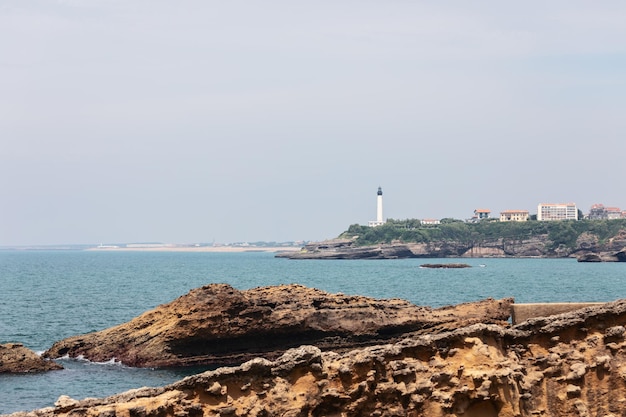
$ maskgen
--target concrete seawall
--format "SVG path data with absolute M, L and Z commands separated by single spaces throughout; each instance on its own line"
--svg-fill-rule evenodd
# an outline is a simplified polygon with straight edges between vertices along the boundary
M 605 304 L 601 302 L 575 303 L 536 303 L 512 304 L 511 309 L 511 316 L 513 325 L 521 323 L 531 318 L 542 317 L 559 314 L 583 308 Z

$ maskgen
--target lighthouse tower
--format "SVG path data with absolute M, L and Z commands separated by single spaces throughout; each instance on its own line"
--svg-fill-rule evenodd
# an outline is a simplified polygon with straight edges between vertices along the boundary
M 385 223 L 383 219 L 383 202 L 382 195 L 383 195 L 381 187 L 378 187 L 377 196 L 377 216 L 375 221 L 371 221 L 367 224 L 371 227 L 375 227 L 381 225 Z

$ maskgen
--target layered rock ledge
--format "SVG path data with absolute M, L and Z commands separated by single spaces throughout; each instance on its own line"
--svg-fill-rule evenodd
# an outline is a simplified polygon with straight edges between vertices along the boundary
M 386 243 L 364 246 L 358 246 L 354 239 L 345 239 L 341 238 L 309 243 L 299 251 L 294 251 L 278 253 L 274 256 L 281 258 L 296 259 L 393 259 L 420 258 L 445 258 L 450 257 L 477 258 L 532 257 L 549 257 L 546 247 L 547 237 L 533 237 L 519 240 L 495 239 L 488 241 L 470 243 L 461 241 L 445 240 L 426 243 Z M 563 253 L 558 256 L 569 256 L 569 253 Z
M 626 262 L 626 250 L 621 250 L 617 252 L 586 252 L 579 255 L 577 257 L 578 262 Z
M 62 369 L 62 366 L 52 361 L 43 358 L 20 343 L 8 343 L 6 344 L 0 344 L 0 374 L 5 373 L 24 373 L 41 372 Z
M 436 309 L 421 307 L 399 299 L 378 299 L 340 294 L 333 294 L 299 285 L 287 285 L 257 288 L 241 291 L 225 284 L 213 284 L 193 290 L 171 302 L 157 307 L 126 323 L 97 332 L 68 338 L 54 344 L 43 356 L 50 358 L 82 356 L 90 360 L 100 362 L 115 359 L 129 366 L 142 367 L 158 367 L 240 363 L 258 356 L 274 359 L 290 348 L 308 344 L 315 345 L 323 350 L 342 350 L 380 343 L 391 342 L 410 333 L 419 334 L 445 331 L 475 323 L 503 323 L 509 318 L 512 299 L 496 300 L 488 299 L 477 302 Z
M 366 416 L 393 417 L 408 416 L 529 417 L 534 416 L 571 417 L 596 416 L 613 417 L 626 415 L 626 301 L 619 301 L 546 318 L 532 319 L 513 327 L 484 324 L 476 324 L 443 333 L 410 337 L 395 343 L 368 347 L 344 353 L 324 352 L 311 345 L 290 350 L 275 360 L 255 359 L 237 367 L 225 368 L 192 376 L 163 388 L 144 388 L 103 399 L 72 400 L 66 397 L 60 398 L 56 406 L 27 413 L 17 413 L 13 417 L 82 416 L 106 417 L 119 416 L 165 417 L 174 416 L 242 416 L 259 417 L 290 416 L 294 417 L 335 416 L 349 417 Z
M 576 257 L 582 262 L 626 262 L 626 229 L 603 244 L 599 244 L 597 237 L 586 233 L 581 234 L 574 248 L 568 248 L 561 245 L 556 249 L 551 249 L 550 241 L 547 234 L 518 239 L 502 238 L 485 239 L 477 241 L 451 240 L 443 240 L 424 243 L 406 243 L 398 242 L 359 246 L 356 239 L 340 238 L 308 243 L 298 251 L 276 253 L 276 257 L 292 259 L 394 259 L 417 258 L 492 258 L 525 257 L 537 258 L 552 257 Z

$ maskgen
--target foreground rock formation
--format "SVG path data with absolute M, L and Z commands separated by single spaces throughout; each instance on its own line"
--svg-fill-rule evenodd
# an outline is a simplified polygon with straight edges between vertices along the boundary
M 18 343 L 9 343 L 7 344 L 0 344 L 0 374 L 5 373 L 21 373 L 40 372 L 52 370 L 62 369 L 62 366 L 54 362 L 44 359 L 31 350 L 27 348 L 23 345 Z
M 408 416 L 527 417 L 533 416 L 572 417 L 602 416 L 613 417 L 626 415 L 626 300 L 545 318 L 532 319 L 513 327 L 477 324 L 438 334 L 410 337 L 396 343 L 368 347 L 344 353 L 322 352 L 317 347 L 305 346 L 290 350 L 277 360 L 255 359 L 238 367 L 224 368 L 190 377 L 166 387 L 140 389 L 104 399 L 89 399 L 78 401 L 62 396 L 54 407 L 27 413 L 17 413 L 14 417 L 57 416 L 155 416 L 265 416 L 340 416 L 344 417 L 369 416 L 392 417 Z
M 89 360 L 101 362 L 115 359 L 129 366 L 154 367 L 241 363 L 254 357 L 261 356 L 271 359 L 278 357 L 287 349 L 306 344 L 313 344 L 323 350 L 339 350 L 392 341 L 409 333 L 442 332 L 475 323 L 502 323 L 509 318 L 512 299 L 498 300 L 489 299 L 478 302 L 437 309 L 416 306 L 406 301 L 397 299 L 385 300 L 331 293 L 298 285 L 286 285 L 239 291 L 226 284 L 212 284 L 192 291 L 168 304 L 162 305 L 124 324 L 94 333 L 68 338 L 54 344 L 43 356 L 50 358 L 83 356 Z

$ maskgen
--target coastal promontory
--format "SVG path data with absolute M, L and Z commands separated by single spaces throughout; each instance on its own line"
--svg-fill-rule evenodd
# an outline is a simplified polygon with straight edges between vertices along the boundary
M 353 225 L 334 239 L 308 243 L 298 251 L 279 253 L 275 256 L 292 259 L 388 259 L 411 258 L 485 258 L 496 257 L 555 258 L 574 257 L 588 261 L 626 261 L 626 219 L 610 220 L 504 222 L 486 221 L 471 223 L 452 220 L 436 225 L 423 225 L 411 220 L 390 220 L 376 227 Z

